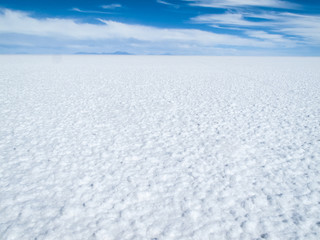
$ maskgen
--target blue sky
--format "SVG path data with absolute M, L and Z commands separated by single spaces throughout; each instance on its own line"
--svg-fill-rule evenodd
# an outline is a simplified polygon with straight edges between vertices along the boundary
M 81 52 L 109 53 L 119 51 L 135 54 L 219 55 L 279 55 L 320 56 L 320 2 L 316 0 L 283 1 L 279 0 L 144 0 L 137 1 L 129 0 L 93 0 L 89 1 L 81 0 L 56 1 L 30 0 L 0 0 L 0 53 L 5 54 L 21 53 L 42 54 L 69 54 Z

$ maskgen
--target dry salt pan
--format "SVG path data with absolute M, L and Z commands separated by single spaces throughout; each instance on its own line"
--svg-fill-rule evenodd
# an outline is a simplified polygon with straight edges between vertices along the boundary
M 0 56 L 0 239 L 228 239 L 320 239 L 320 167 L 319 163 L 320 155 L 320 62 L 320 58 L 206 57 L 131 56 L 61 56 L 60 61 L 53 61 L 50 56 Z

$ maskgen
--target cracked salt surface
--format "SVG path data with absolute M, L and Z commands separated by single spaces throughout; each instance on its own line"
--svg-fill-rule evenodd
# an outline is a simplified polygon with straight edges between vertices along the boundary
M 202 239 L 320 239 L 320 63 L 320 58 L 181 57 L 125 56 L 0 56 L 0 239 Z

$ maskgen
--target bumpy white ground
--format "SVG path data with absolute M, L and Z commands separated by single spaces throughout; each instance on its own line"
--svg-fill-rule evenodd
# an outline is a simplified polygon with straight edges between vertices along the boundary
M 0 239 L 176 239 L 320 239 L 320 58 L 168 57 L 148 56 L 0 56 Z

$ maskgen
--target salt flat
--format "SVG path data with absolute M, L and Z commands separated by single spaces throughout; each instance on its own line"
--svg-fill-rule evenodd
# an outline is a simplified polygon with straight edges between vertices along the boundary
M 0 239 L 159 239 L 320 239 L 320 58 L 214 57 L 143 56 L 3 56 L 0 60 Z

